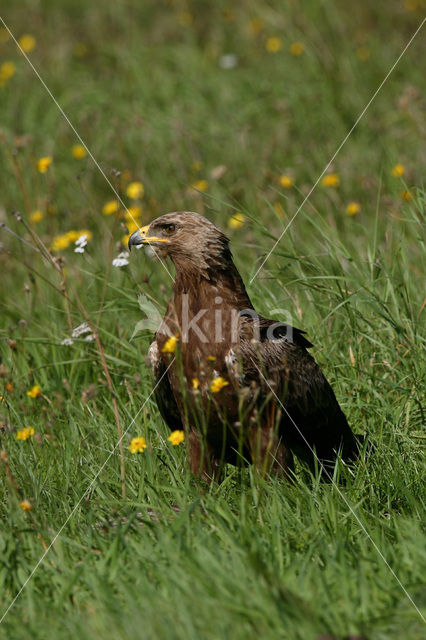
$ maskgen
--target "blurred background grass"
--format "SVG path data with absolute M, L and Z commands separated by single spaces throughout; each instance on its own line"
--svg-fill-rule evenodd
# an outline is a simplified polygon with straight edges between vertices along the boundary
M 314 638 L 324 632 L 339 637 L 358 632 L 370 638 L 422 637 L 422 619 L 360 526 L 361 521 L 419 607 L 425 604 L 423 409 L 421 387 L 424 370 L 422 357 L 424 169 L 425 164 L 424 33 L 420 32 L 248 291 L 260 311 L 269 316 L 279 307 L 307 332 L 355 432 L 369 432 L 377 451 L 353 472 L 346 471 L 342 495 L 332 486 L 319 486 L 303 468 L 293 488 L 231 470 L 223 486 L 205 489 L 188 474 L 183 446 L 172 447 L 152 400 L 141 409 L 153 385 L 144 358 L 152 335 L 144 331 L 131 340 L 136 322 L 143 317 L 136 296 L 141 293 L 163 310 L 172 284 L 161 266 L 137 252 L 124 267 L 112 266 L 135 223 L 146 223 L 161 213 L 182 209 L 198 210 L 228 232 L 241 274 L 249 281 L 424 18 L 425 4 L 415 0 L 349 4 L 285 1 L 266 2 L 176 1 L 95 3 L 50 1 L 3 2 L 1 15 L 104 172 L 100 172 L 63 116 L 4 27 L 0 31 L 1 222 L 32 245 L 49 247 L 57 265 L 1 229 L 1 434 L 3 454 L 2 527 L 0 534 L 0 598 L 5 611 L 57 530 L 70 518 L 59 539 L 0 626 L 8 637 L 92 637 L 239 638 L 245 637 Z M 126 446 L 134 435 L 146 436 L 149 448 L 141 455 L 124 452 L 126 495 L 123 499 L 114 401 Z M 72 330 L 86 320 L 98 329 L 100 344 L 90 332 L 71 339 Z M 84 230 L 88 243 L 83 254 L 75 253 L 75 241 Z M 31 425 L 35 432 L 25 440 L 17 440 L 18 432 Z M 108 182 L 131 213 L 130 219 Z

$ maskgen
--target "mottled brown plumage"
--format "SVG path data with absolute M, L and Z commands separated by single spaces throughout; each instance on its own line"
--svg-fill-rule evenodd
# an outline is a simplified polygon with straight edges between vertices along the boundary
M 258 316 L 254 310 L 241 278 L 233 262 L 227 237 L 207 219 L 195 213 L 183 212 L 164 215 L 131 236 L 129 245 L 149 244 L 162 257 L 170 257 L 176 269 L 173 297 L 149 351 L 149 356 L 157 385 L 155 393 L 160 412 L 171 429 L 184 429 L 187 436 L 190 464 L 193 472 L 206 478 L 217 477 L 224 464 L 252 460 L 259 468 L 286 473 L 292 469 L 294 452 L 313 467 L 315 455 L 323 466 L 333 465 L 338 450 L 347 461 L 357 454 L 356 440 L 330 386 L 316 363 L 307 350 L 311 345 L 299 329 Z M 176 352 L 168 353 L 168 338 L 178 336 Z M 212 383 L 213 387 L 225 383 L 219 391 L 212 391 Z

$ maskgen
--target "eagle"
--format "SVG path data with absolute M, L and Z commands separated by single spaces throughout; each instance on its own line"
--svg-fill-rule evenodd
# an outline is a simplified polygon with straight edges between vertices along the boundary
M 130 235 L 128 247 L 146 245 L 161 259 L 170 258 L 175 268 L 173 295 L 147 354 L 155 378 L 154 393 L 160 413 L 170 430 L 184 430 L 190 467 L 193 473 L 208 481 L 221 478 L 226 464 L 251 464 L 264 473 L 274 472 L 292 478 L 294 471 L 294 454 L 314 469 L 331 473 L 338 455 L 345 461 L 352 461 L 358 453 L 357 441 L 329 383 L 308 350 L 312 345 L 305 336 L 305 332 L 287 324 L 263 317 L 255 311 L 239 272 L 234 263 L 227 236 L 208 219 L 196 213 L 184 211 L 165 214 Z

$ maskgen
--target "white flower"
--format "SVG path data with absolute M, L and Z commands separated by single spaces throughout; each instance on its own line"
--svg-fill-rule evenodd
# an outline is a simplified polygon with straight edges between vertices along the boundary
M 67 346 L 71 346 L 74 342 L 72 339 L 67 337 L 68 338 L 63 339 L 61 343 L 61 345 Z
M 121 267 L 125 266 L 129 264 L 129 254 L 127 251 L 123 251 L 125 252 L 120 253 L 117 258 L 116 258 L 112 261 L 112 265 L 116 267 Z
M 221 68 L 227 70 L 232 69 L 236 67 L 238 63 L 238 57 L 234 54 L 225 54 L 220 57 L 218 63 Z
M 87 245 L 87 234 L 84 234 L 78 238 L 75 242 L 76 247 L 74 250 L 75 253 L 84 253 L 85 249 Z
M 72 332 L 72 338 L 77 338 L 85 334 L 90 333 L 91 333 L 91 330 L 87 323 L 88 322 L 83 322 L 83 323 L 76 327 Z
M 90 342 L 94 340 L 95 340 L 95 336 L 94 334 L 90 334 L 85 336 L 85 341 Z

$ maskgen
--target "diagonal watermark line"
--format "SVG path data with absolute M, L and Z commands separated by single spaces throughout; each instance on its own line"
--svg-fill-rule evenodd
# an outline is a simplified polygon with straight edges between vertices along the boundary
M 254 363 L 259 373 L 278 402 L 317 461 L 319 465 L 337 491 L 339 495 L 344 501 L 366 536 L 370 541 L 380 557 L 385 564 L 400 587 L 424 623 L 426 624 L 426 619 L 401 581 L 393 569 L 388 562 L 383 554 L 350 504 L 327 469 L 323 466 L 316 453 L 307 440 L 291 416 L 288 411 L 275 392 L 259 367 Z
M 274 244 L 272 248 L 268 253 L 255 273 L 250 280 L 248 284 L 252 284 L 279 243 L 305 204 L 308 200 L 320 181 L 347 141 L 384 85 L 402 58 L 425 23 L 426 19 L 425 17 L 392 66 L 379 86 L 373 94 L 370 99 L 341 143 L 335 152 L 298 208 Z
M 110 187 L 113 192 L 127 213 L 136 225 L 139 226 L 138 224 L 112 183 L 96 159 L 83 139 L 78 132 L 61 106 L 56 99 L 53 94 L 28 56 L 22 48 L 7 24 L 0 15 L 0 20 L 18 48 L 20 52 L 24 57 L 48 94 L 82 145 L 86 150 L 89 156 Z M 166 271 L 171 279 L 175 280 L 160 255 L 157 255 L 163 267 Z
M 37 562 L 19 590 L 0 618 L 0 625 L 16 602 L 25 588 L 28 584 L 45 558 L 68 523 L 94 484 L 126 434 L 133 424 L 165 376 L 175 360 L 174 356 L 170 363 L 147 397 L 142 405 L 120 438 L 99 469 L 87 488 L 82 495 L 63 524 L 54 536 L 42 555 Z

